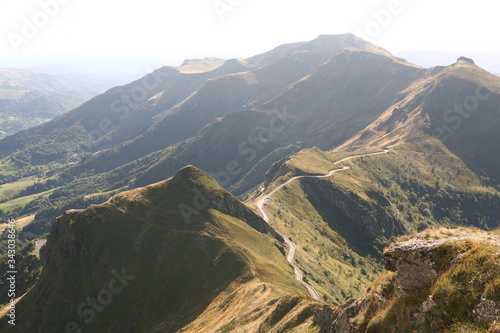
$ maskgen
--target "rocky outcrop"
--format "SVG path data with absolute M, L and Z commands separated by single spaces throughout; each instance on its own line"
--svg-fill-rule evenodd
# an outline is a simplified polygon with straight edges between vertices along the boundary
M 380 205 L 373 205 L 362 199 L 356 194 L 337 187 L 331 183 L 323 179 L 311 178 L 306 178 L 301 181 L 306 185 L 307 193 L 316 197 L 321 201 L 325 201 L 329 204 L 337 208 L 350 220 L 359 228 L 360 232 L 366 233 L 369 238 L 374 239 L 381 236 L 390 237 L 406 233 L 405 227 L 390 212 Z M 378 202 L 384 202 L 384 198 L 379 198 Z
M 417 332 L 442 332 L 454 325 L 460 325 L 490 332 L 500 332 L 500 305 L 496 282 L 500 277 L 500 237 L 493 234 L 475 229 L 443 229 L 428 230 L 413 237 L 406 237 L 385 250 L 386 272 L 369 289 L 365 295 L 338 307 L 324 306 L 315 311 L 314 322 L 322 328 L 322 332 Z
M 496 302 L 482 297 L 480 303 L 476 305 L 473 311 L 473 316 L 475 321 L 481 323 L 491 323 L 500 321 L 500 302 Z
M 262 233 L 269 233 L 274 237 L 281 242 L 285 242 L 284 241 L 283 237 L 279 234 L 268 224 L 259 216 L 233 196 L 229 194 L 221 197 L 212 197 L 209 202 L 218 210 L 224 213 L 238 218 L 250 225 L 253 228 Z
M 441 320 L 434 319 L 430 319 L 429 312 L 437 305 L 435 301 L 433 300 L 433 296 L 429 295 L 428 299 L 422 303 L 417 313 L 413 314 L 412 322 L 417 326 L 423 326 L 427 323 L 425 322 L 429 322 L 431 323 L 430 327 L 437 326 L 442 326 L 442 323 L 443 324 Z
M 292 158 L 288 156 L 274 163 L 265 174 L 265 181 L 264 186 L 266 187 L 271 183 L 280 177 L 285 175 L 289 172 L 291 171 L 286 162 L 287 162 Z
M 384 253 L 384 258 L 386 262 L 386 270 L 397 272 L 397 278 L 399 286 L 405 290 L 411 290 L 422 287 L 431 285 L 438 277 L 435 260 L 437 256 L 434 250 L 437 246 L 441 245 L 444 241 L 435 241 L 417 238 L 411 241 L 395 244 Z
M 327 305 L 325 305 L 314 312 L 314 322 L 324 327 L 323 332 L 334 333 L 340 332 L 347 333 L 353 333 L 361 331 L 359 326 L 351 320 L 363 312 L 364 312 L 369 304 L 370 296 L 366 295 L 358 299 L 352 299 L 338 307 L 334 307 Z

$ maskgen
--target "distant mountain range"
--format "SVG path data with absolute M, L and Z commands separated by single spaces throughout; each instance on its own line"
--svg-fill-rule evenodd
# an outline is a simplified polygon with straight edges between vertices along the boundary
M 411 62 L 424 67 L 430 67 L 448 65 L 461 56 L 465 56 L 474 59 L 475 63 L 482 68 L 496 75 L 500 75 L 500 51 L 494 52 L 485 52 L 481 53 L 477 52 L 469 52 L 464 54 L 455 52 L 431 51 L 404 51 L 396 54 L 398 56 L 406 59 Z
M 70 207 L 70 201 L 98 193 L 106 193 L 146 185 L 169 177 L 188 163 L 208 171 L 225 187 L 239 195 L 257 186 L 263 179 L 263 175 L 273 163 L 304 148 L 316 146 L 323 150 L 341 146 L 346 149 L 366 149 L 412 142 L 417 138 L 438 139 L 480 176 L 493 185 L 498 184 L 500 177 L 495 143 L 497 136 L 499 79 L 476 66 L 465 57 L 451 65 L 427 69 L 409 63 L 370 43 L 351 35 L 319 36 L 313 41 L 282 45 L 266 53 L 245 59 L 188 61 L 181 67 L 163 67 L 132 83 L 111 89 L 48 123 L 8 137 L 0 142 L 2 161 L 20 176 L 59 175 L 48 183 L 42 182 L 26 190 L 24 194 L 50 191 L 50 201 L 57 207 Z M 6 173 L 6 182 L 14 177 Z
M 312 41 L 286 44 L 254 57 L 224 60 L 213 58 L 186 60 L 181 67 L 162 67 L 127 85 L 115 87 L 50 121 L 0 140 L 0 209 L 5 218 L 16 218 L 23 224 L 18 243 L 26 247 L 33 238 L 48 235 L 47 245 L 41 253 L 47 262 L 42 271 L 26 253 L 22 260 L 34 266 L 21 288 L 29 293 L 20 301 L 20 317 L 29 318 L 18 326 L 23 332 L 85 329 L 102 332 L 376 332 L 380 331 L 457 332 L 461 326 L 473 331 L 497 328 L 493 315 L 498 307 L 498 229 L 500 225 L 500 157 L 498 151 L 500 116 L 500 78 L 479 67 L 473 59 L 462 56 L 443 66 L 421 67 L 353 35 L 321 35 Z M 286 235 L 294 245 L 296 269 L 324 302 L 312 301 L 284 255 L 291 249 L 280 235 Z M 271 227 L 259 216 L 258 203 L 264 201 Z M 418 273 L 425 283 L 419 284 L 410 277 Z M 336 170 L 330 177 L 316 177 Z M 278 191 L 272 191 L 294 177 Z
M 52 119 L 78 106 L 89 99 L 117 85 L 129 82 L 146 74 L 155 68 L 147 61 L 103 63 L 83 63 L 77 64 L 67 63 L 48 65 L 32 65 L 42 59 L 32 58 L 24 60 L 18 60 L 0 59 L 0 66 L 5 65 L 0 71 L 0 137 L 2 138 Z

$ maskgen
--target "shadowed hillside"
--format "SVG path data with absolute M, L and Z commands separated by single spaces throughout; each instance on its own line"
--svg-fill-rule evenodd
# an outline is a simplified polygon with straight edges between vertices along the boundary
M 263 311 L 255 306 L 249 307 L 246 303 L 246 311 L 260 312 L 264 318 L 249 319 L 233 309 L 251 295 L 262 304 L 286 294 L 305 296 L 307 291 L 294 279 L 291 268 L 282 253 L 282 242 L 273 236 L 274 232 L 264 221 L 218 185 L 208 174 L 192 167 L 186 167 L 179 171 L 172 179 L 115 196 L 102 205 L 94 205 L 83 211 L 68 211 L 58 219 L 48 240 L 45 252 L 47 260 L 39 282 L 18 304 L 18 316 L 32 319 L 19 321 L 16 327 L 17 332 L 39 331 L 63 331 L 69 325 L 88 331 L 111 332 L 119 331 L 156 332 L 169 332 L 176 331 L 213 308 L 221 315 L 227 310 L 235 315 L 213 323 L 218 328 L 237 318 L 242 321 L 257 321 L 263 325 L 278 325 L 279 319 L 266 324 L 265 319 L 280 302 Z M 298 299 L 293 302 L 292 307 L 303 308 Z M 197 212 L 189 215 L 184 211 L 193 212 L 197 208 Z M 192 202 L 191 207 L 181 206 Z

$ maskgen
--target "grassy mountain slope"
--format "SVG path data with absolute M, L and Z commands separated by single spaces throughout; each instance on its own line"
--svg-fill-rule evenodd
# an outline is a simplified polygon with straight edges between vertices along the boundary
M 172 106 L 191 94 L 193 90 L 209 78 L 206 73 L 194 74 L 181 74 L 179 68 L 169 67 L 159 69 L 143 78 L 122 87 L 116 87 L 99 96 L 85 103 L 76 109 L 50 122 L 29 131 L 24 131 L 0 141 L 0 151 L 3 157 L 17 150 L 21 150 L 16 154 L 17 160 L 32 164 L 48 163 L 69 156 L 73 153 L 89 151 L 96 148 L 118 142 L 139 132 L 148 125 L 152 117 L 167 108 Z M 168 91 L 163 98 L 158 98 L 157 94 L 164 91 Z M 123 124 L 123 130 L 134 130 L 128 134 L 119 130 Z M 47 150 L 46 157 L 40 155 Z M 135 122 L 139 122 L 134 126 L 129 126 Z M 55 149 L 56 153 L 48 154 Z
M 394 237 L 419 231 L 431 226 L 454 224 L 471 225 L 487 229 L 499 228 L 500 222 L 498 213 L 500 205 L 500 194 L 496 189 L 484 185 L 482 180 L 458 158 L 434 138 L 437 149 L 429 156 L 415 150 L 415 145 L 408 144 L 399 146 L 389 154 L 357 158 L 341 163 L 351 169 L 336 173 L 328 178 L 305 178 L 296 180 L 274 195 L 267 209 L 272 213 L 275 227 L 290 237 L 297 245 L 297 263 L 311 284 L 329 301 L 335 304 L 343 303 L 350 297 L 360 295 L 380 270 L 381 250 Z M 327 152 L 314 148 L 301 151 L 276 164 L 266 176 L 266 188 L 271 190 L 293 176 L 326 174 L 339 166 L 332 163 L 350 155 L 360 155 L 366 151 L 345 153 Z
M 325 36 L 309 42 L 285 45 L 269 52 L 246 59 L 238 59 L 238 61 L 248 66 L 245 71 L 220 76 L 207 82 L 191 96 L 171 109 L 165 108 L 164 112 L 156 117 L 154 122 L 142 134 L 111 149 L 94 156 L 88 161 L 80 165 L 71 172 L 79 173 L 83 170 L 94 170 L 98 172 L 108 171 L 118 166 L 194 136 L 207 125 L 231 112 L 254 108 L 277 96 L 290 85 L 303 78 L 332 57 L 342 51 L 344 47 L 353 46 L 358 44 L 362 47 L 369 43 L 356 40 L 355 36 L 347 35 Z
M 156 160 L 147 170 L 147 174 L 136 173 L 140 186 L 160 179 L 165 173 L 189 163 L 210 171 L 226 185 L 239 194 L 257 185 L 259 181 L 257 177 L 249 177 L 241 183 L 244 177 L 249 174 L 256 163 L 270 157 L 261 171 L 286 155 L 294 147 L 318 145 L 325 147 L 334 146 L 342 142 L 373 121 L 382 112 L 400 98 L 397 92 L 421 71 L 414 66 L 403 64 L 399 60 L 380 55 L 371 55 L 363 51 L 352 51 L 348 64 L 344 54 L 337 55 L 331 60 L 317 69 L 310 75 L 286 89 L 284 93 L 254 110 L 247 110 L 234 112 L 211 123 L 194 137 L 175 149 L 169 148 L 159 155 L 162 160 Z M 379 77 L 380 81 L 366 86 L 364 75 Z M 237 163 L 237 172 L 231 175 L 227 172 L 228 163 Z M 354 100 L 346 99 L 346 95 L 357 96 Z M 129 156 L 122 152 L 116 151 L 116 155 Z M 352 82 L 346 83 L 346 76 L 351 77 Z M 355 74 L 349 73 L 354 69 L 360 70 Z M 111 156 L 105 152 L 102 158 Z M 83 166 L 76 171 L 86 170 Z M 385 82 L 381 90 L 381 82 Z M 261 82 L 264 87 L 269 86 Z
M 264 109 L 276 109 L 280 110 L 286 107 L 287 112 L 296 117 L 293 124 L 287 130 L 287 140 L 303 141 L 308 145 L 316 145 L 322 149 L 334 147 L 342 143 L 374 120 L 391 105 L 395 103 L 405 96 L 400 92 L 421 75 L 422 70 L 413 65 L 404 63 L 392 57 L 361 49 L 346 50 L 334 57 L 327 63 L 320 67 L 311 75 L 298 82 L 283 94 L 262 107 Z
M 209 79 L 217 77 L 230 73 L 242 72 L 267 65 L 296 46 L 289 44 L 250 59 L 236 59 L 230 60 L 221 65 L 220 59 L 208 58 L 203 60 L 187 61 L 180 67 L 163 67 L 130 84 L 113 88 L 64 116 L 45 125 L 32 130 L 23 132 L 0 142 L 0 155 L 5 156 L 16 150 L 21 150 L 15 162 L 20 163 L 37 164 L 63 160 L 77 153 L 82 156 L 100 149 L 112 146 L 136 136 L 153 123 L 153 118 L 159 114 L 165 112 L 191 95 Z M 48 158 L 32 160 L 32 155 L 41 150 L 50 150 L 46 145 L 54 146 L 57 142 L 58 154 L 51 154 Z
M 379 147 L 412 142 L 422 150 L 426 150 L 429 155 L 440 148 L 435 139 L 439 140 L 455 155 L 465 162 L 469 168 L 493 185 L 498 185 L 498 156 L 495 149 L 495 144 L 498 140 L 498 131 L 494 131 L 500 118 L 499 108 L 500 100 L 500 78 L 485 71 L 473 64 L 468 60 L 459 59 L 456 63 L 447 67 L 438 67 L 428 70 L 421 80 L 417 80 L 406 90 L 407 98 L 389 108 L 376 120 L 340 146 L 337 150 L 365 149 L 371 147 Z
M 4 137 L 47 121 L 76 107 L 93 97 L 115 86 L 128 83 L 148 73 L 144 67 L 149 60 L 133 61 L 122 61 L 104 62 L 94 59 L 92 63 L 69 63 L 67 59 L 52 60 L 39 58 L 23 59 L 16 59 L 9 65 L 8 59 L 3 59 L 4 69 L 0 69 L 0 138 Z M 196 59 L 182 69 L 190 68 L 192 72 L 206 68 L 222 60 L 212 59 Z M 57 64 L 42 64 L 48 61 L 61 61 Z M 34 66 L 27 63 L 38 63 L 39 65 Z M 149 66 L 153 66 L 152 62 Z
M 409 64 L 372 45 L 349 36 L 322 36 L 311 42 L 284 45 L 260 56 L 229 61 L 215 71 L 199 74 L 196 69 L 167 69 L 175 76 L 170 87 L 137 106 L 127 122 L 98 141 L 101 150 L 70 166 L 61 164 L 65 172 L 46 172 L 41 183 L 30 177 L 2 187 L 13 199 L 0 204 L 2 208 L 24 203 L 14 214 L 39 213 L 25 232 L 47 232 L 55 216 L 68 208 L 100 201 L 119 192 L 168 178 L 187 163 L 208 170 L 214 177 L 193 167 L 185 167 L 169 180 L 119 194 L 103 204 L 80 211 L 69 211 L 56 221 L 47 245 L 47 263 L 37 285 L 19 303 L 19 317 L 31 318 L 18 326 L 25 331 L 61 329 L 68 323 L 94 331 L 183 332 L 339 332 L 460 331 L 461 325 L 474 332 L 489 329 L 498 308 L 498 233 L 461 228 L 438 229 L 444 225 L 474 226 L 489 230 L 499 228 L 500 195 L 498 191 L 496 151 L 499 95 L 499 80 L 464 58 L 451 66 L 425 69 Z M 308 300 L 306 290 L 294 278 L 281 239 L 261 218 L 222 187 L 249 195 L 249 203 L 296 175 L 318 175 L 343 166 L 350 167 L 327 178 L 299 178 L 275 193 L 266 207 L 274 227 L 296 243 L 295 263 L 329 306 Z M 113 301 L 103 300 L 113 278 L 122 271 L 133 277 L 120 292 L 112 293 Z M 55 141 L 71 136 L 60 156 L 78 151 L 81 132 L 61 131 Z M 390 154 L 361 157 L 334 165 L 344 157 L 378 151 L 390 145 Z M 431 228 L 435 229 L 402 240 L 383 252 L 384 247 L 399 236 Z M 15 158 L 30 151 L 23 150 L 4 160 L 0 167 L 9 170 Z M 390 269 L 377 278 L 384 253 Z M 92 299 L 101 297 L 103 307 L 92 310 Z M 134 87 L 112 89 L 103 99 Z M 64 118 L 75 127 L 85 123 Z M 132 140 L 125 140 L 130 125 Z M 58 161 L 54 154 L 43 161 Z M 193 82 L 186 75 L 199 75 Z M 192 66 L 207 68 L 203 62 Z M 414 288 L 419 281 L 430 282 Z M 177 95 L 187 94 L 177 103 Z M 264 182 L 265 189 L 256 190 Z
M 498 132 L 497 128 L 500 124 L 500 78 L 487 72 L 465 60 L 459 60 L 456 64 L 452 65 L 448 73 L 443 74 L 424 107 L 424 111 L 429 115 L 431 122 L 431 130 L 435 133 L 443 133 L 441 139 L 449 149 L 467 163 L 470 167 L 483 176 L 491 178 L 491 183 L 496 185 L 500 184 L 500 160 L 497 153 Z M 458 90 L 453 91 L 447 86 L 455 86 Z
M 300 298 L 276 300 L 263 310 L 262 305 L 285 295 L 305 296 L 307 292 L 294 278 L 292 270 L 281 251 L 283 246 L 265 222 L 218 185 L 208 174 L 192 167 L 186 167 L 170 179 L 147 187 L 118 194 L 102 205 L 94 205 L 83 211 L 69 211 L 58 219 L 48 240 L 46 249 L 47 263 L 42 272 L 39 283 L 18 303 L 18 316 L 25 319 L 17 321 L 16 332 L 41 331 L 63 331 L 67 324 L 72 322 L 84 331 L 117 332 L 167 332 L 176 331 L 200 316 L 207 319 L 215 313 L 226 315 L 202 329 L 187 329 L 188 332 L 214 330 L 237 320 L 253 325 L 266 325 L 270 327 L 284 323 L 275 310 L 282 304 L 301 312 L 305 311 L 305 319 L 290 325 L 299 325 L 312 316 L 312 312 Z M 198 210 L 185 219 L 180 204 L 191 206 L 186 211 Z M 1 324 L 2 331 L 9 332 L 4 319 Z M 249 295 L 256 297 L 254 303 L 248 304 Z M 96 298 L 99 302 L 93 311 L 91 307 Z M 252 312 L 255 317 L 242 316 Z
M 485 175 L 494 176 L 493 167 L 498 154 L 493 151 L 491 144 L 498 141 L 498 133 L 486 130 L 493 127 L 498 118 L 497 79 L 464 59 L 449 67 L 420 71 L 421 77 L 400 93 L 402 98 L 384 112 L 372 123 L 333 152 L 322 151 L 316 148 L 302 151 L 284 159 L 271 168 L 266 177 L 266 187 L 271 188 L 293 176 L 307 174 L 325 174 L 336 167 L 332 162 L 345 156 L 344 150 L 363 149 L 359 154 L 386 146 L 395 148 L 390 155 L 366 157 L 343 163 L 351 168 L 326 179 L 302 179 L 278 192 L 269 209 L 273 211 L 278 228 L 292 237 L 298 246 L 298 265 L 305 272 L 309 282 L 332 302 L 337 303 L 354 292 L 358 294 L 377 270 L 376 264 L 369 269 L 371 256 L 379 257 L 382 248 L 393 236 L 415 232 L 431 226 L 447 224 L 472 225 L 490 230 L 499 226 L 500 194 Z M 467 96 L 484 97 L 473 111 L 469 111 L 449 138 L 436 136 L 436 130 L 444 121 L 450 121 L 449 114 L 443 117 L 444 105 L 456 104 L 461 99 L 464 112 L 472 106 L 462 103 Z M 357 258 L 361 258 L 363 274 L 356 273 Z M 484 139 L 477 140 L 471 135 L 478 137 L 484 133 Z M 490 168 L 479 168 L 479 164 Z M 343 259 L 338 253 L 344 253 Z
M 396 87 L 407 84 L 408 78 L 404 75 L 392 75 L 393 71 L 404 73 L 418 73 L 420 69 L 394 58 L 386 51 L 350 35 L 335 36 L 321 36 L 313 41 L 281 46 L 267 53 L 250 58 L 227 61 L 223 66 L 211 72 L 198 75 L 218 77 L 208 81 L 189 98 L 168 110 L 168 102 L 159 102 L 167 95 L 172 94 L 171 102 L 181 94 L 167 83 L 180 82 L 197 74 L 179 75 L 178 69 L 164 68 L 151 76 L 167 73 L 172 79 L 164 82 L 173 92 L 162 86 L 157 90 L 167 89 L 159 93 L 151 92 L 152 97 L 132 110 L 126 119 L 114 121 L 121 113 L 108 117 L 117 127 L 97 141 L 97 147 L 104 147 L 125 138 L 118 133 L 125 131 L 130 136 L 141 131 L 142 124 L 150 122 L 148 129 L 134 139 L 90 155 L 86 153 L 89 143 L 84 132 L 96 127 L 104 115 L 101 111 L 112 103 L 124 93 L 132 91 L 137 83 L 113 89 L 82 106 L 73 112 L 25 134 L 32 143 L 31 148 L 21 150 L 3 160 L 6 170 L 23 174 L 35 172 L 44 178 L 53 174 L 50 170 L 71 166 L 67 173 L 55 172 L 57 180 L 27 189 L 29 193 L 56 188 L 50 195 L 50 204 L 58 208 L 68 205 L 71 197 L 105 193 L 155 182 L 170 176 L 183 165 L 192 164 L 209 171 L 225 186 L 240 195 L 260 183 L 263 174 L 275 161 L 299 150 L 303 145 L 310 146 L 317 142 L 324 146 L 336 145 L 355 133 L 357 127 L 365 126 L 399 96 L 394 96 Z M 383 90 L 376 84 L 366 86 L 361 72 L 355 68 L 364 68 L 372 75 L 388 82 Z M 357 90 L 362 96 L 352 108 L 344 101 Z M 0 143 L 10 147 L 11 143 L 24 141 L 9 137 Z M 331 134 L 327 127 L 333 124 L 336 117 L 341 124 Z M 255 110 L 236 110 L 246 107 L 255 107 L 269 99 L 273 100 Z M 350 84 L 342 87 L 343 76 L 352 77 Z M 234 163 L 238 163 L 237 172 L 227 176 Z M 351 128 L 343 124 L 355 120 L 358 125 Z M 36 161 L 43 163 L 30 171 L 30 164 Z M 48 206 L 40 200 L 30 207 Z M 18 214 L 26 214 L 30 208 L 21 208 Z M 221 75 L 228 71 L 240 71 L 235 74 Z M 365 101 L 379 95 L 372 104 Z M 339 53 L 346 48 L 350 50 L 347 58 L 345 53 Z M 58 210 L 44 224 L 62 211 Z M 81 160 L 78 153 L 82 153 L 86 156 Z M 390 70 L 382 70 L 385 63 Z M 328 79 L 331 86 L 324 88 Z M 214 119 L 229 112 L 227 116 Z M 204 81 L 199 77 L 194 82 Z M 315 131 L 318 126 L 324 130 Z
M 181 85 L 186 98 L 176 104 L 175 85 L 154 95 L 131 112 L 150 124 L 144 127 L 130 115 L 125 122 L 141 133 L 132 139 L 85 157 L 83 161 L 63 161 L 59 164 L 66 172 L 41 170 L 42 181 L 19 192 L 1 205 L 18 208 L 7 213 L 19 216 L 37 214 L 34 223 L 24 230 L 37 234 L 48 232 L 53 219 L 67 208 L 84 207 L 123 190 L 143 186 L 171 176 L 181 167 L 191 164 L 210 172 L 221 185 L 239 195 L 247 193 L 265 180 L 264 174 L 274 163 L 306 147 L 317 146 L 325 150 L 336 147 L 336 151 L 372 151 L 388 145 L 396 148 L 390 159 L 380 156 L 353 161 L 351 170 L 331 180 L 302 180 L 296 192 L 285 204 L 291 207 L 303 194 L 310 197 L 309 204 L 298 216 L 311 213 L 310 218 L 338 235 L 335 246 L 348 248 L 360 240 L 367 242 L 363 249 L 354 249 L 353 257 L 375 255 L 391 237 L 437 224 L 454 223 L 491 228 L 498 226 L 498 191 L 488 186 L 495 185 L 495 153 L 493 143 L 498 141 L 493 128 L 497 120 L 498 80 L 463 58 L 452 66 L 424 69 L 406 62 L 373 45 L 349 35 L 322 36 L 310 42 L 283 45 L 267 53 L 246 59 L 231 59 L 213 72 L 180 75 L 178 69 L 163 69 L 176 77 L 168 82 L 187 82 L 195 75 L 188 88 Z M 480 100 L 478 110 L 466 114 L 457 128 L 445 138 L 436 135 L 436 130 L 457 126 L 452 103 L 464 102 L 468 95 Z M 305 173 L 317 173 L 332 163 L 320 154 L 310 161 L 296 156 L 285 166 Z M 49 153 L 47 159 L 81 149 L 77 144 L 81 133 L 62 131 L 53 141 L 66 142 L 59 152 Z M 93 116 L 101 111 L 91 109 L 89 103 L 65 118 L 70 124 L 84 124 L 77 119 L 86 107 Z M 118 136 L 125 124 L 102 139 L 102 148 L 124 139 Z M 112 103 L 112 95 L 134 88 L 132 84 L 127 87 L 118 87 L 97 98 Z M 25 150 L 4 159 L 0 165 L 7 172 L 15 166 L 14 158 Z M 327 288 L 324 293 L 339 302 L 346 296 Z M 376 266 L 359 282 L 366 285 Z M 308 239 L 320 236 L 306 231 Z M 46 125 L 55 127 L 60 119 Z M 42 149 L 35 153 L 45 156 Z M 151 117 L 141 117 L 149 111 Z M 47 146 L 54 149 L 52 140 Z M 353 228 L 343 229 L 349 223 Z
M 351 235 L 346 235 L 345 228 L 338 228 L 336 224 L 342 224 L 349 225 L 349 221 L 343 219 L 341 215 L 336 211 L 329 209 L 326 202 L 316 205 L 317 201 L 311 198 L 311 191 L 307 191 L 302 182 L 295 182 L 276 193 L 270 201 L 267 211 L 271 213 L 273 224 L 276 228 L 288 236 L 296 245 L 296 263 L 305 275 L 307 281 L 318 291 L 325 302 L 336 304 L 341 304 L 351 297 L 360 296 L 373 280 L 380 269 L 380 264 L 375 260 L 376 256 L 370 248 L 363 248 L 363 235 L 355 230 L 349 230 Z
M 497 332 L 499 328 L 497 320 L 500 309 L 499 278 L 500 278 L 499 253 L 500 240 L 497 231 L 488 233 L 478 230 L 464 228 L 454 229 L 441 228 L 427 230 L 410 237 L 404 237 L 385 251 L 386 269 L 363 297 L 351 301 L 336 309 L 324 307 L 321 312 L 316 313 L 315 319 L 325 324 L 324 332 L 451 332 Z

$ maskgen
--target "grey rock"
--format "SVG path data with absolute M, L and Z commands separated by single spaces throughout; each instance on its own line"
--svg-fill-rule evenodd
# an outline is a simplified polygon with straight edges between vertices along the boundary
M 386 262 L 386 269 L 397 272 L 397 278 L 399 286 L 407 291 L 430 285 L 438 278 L 438 274 L 435 263 L 436 254 L 434 250 L 437 246 L 442 244 L 443 240 L 430 240 L 415 238 L 405 242 L 398 243 L 391 247 L 384 255 Z

